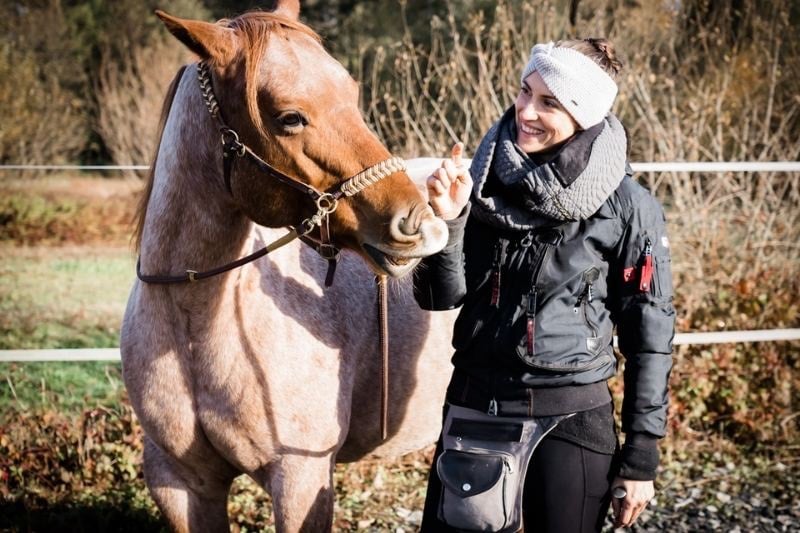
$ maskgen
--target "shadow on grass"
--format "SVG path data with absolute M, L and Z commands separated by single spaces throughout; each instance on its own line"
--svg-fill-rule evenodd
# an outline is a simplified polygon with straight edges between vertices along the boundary
M 129 508 L 119 504 L 105 503 L 58 503 L 35 508 L 22 502 L 0 502 L 0 532 L 32 532 L 36 533 L 47 532 L 95 533 L 116 532 L 146 533 L 167 532 L 167 528 L 158 517 L 142 508 Z

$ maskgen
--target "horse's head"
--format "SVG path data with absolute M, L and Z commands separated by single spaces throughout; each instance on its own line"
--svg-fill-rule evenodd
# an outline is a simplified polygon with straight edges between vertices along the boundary
M 214 24 L 200 21 L 179 19 L 162 12 L 156 12 L 172 34 L 198 55 L 210 68 L 212 85 L 224 120 L 253 152 L 291 178 L 324 192 L 334 190 L 346 180 L 364 170 L 390 158 L 388 151 L 366 125 L 359 109 L 359 87 L 343 67 L 324 50 L 317 35 L 297 20 L 299 1 L 279 1 L 275 13 L 253 12 Z M 357 251 L 379 273 L 400 276 L 411 270 L 420 258 L 436 252 L 444 246 L 447 234 L 446 225 L 436 217 L 404 170 L 392 172 L 354 195 L 341 199 L 329 222 L 335 244 Z M 262 173 L 254 162 L 239 157 L 230 177 L 230 191 L 236 204 L 249 218 L 262 225 L 275 227 L 297 224 L 317 211 L 314 203 L 307 195 Z M 215 124 L 209 115 L 207 127 L 217 136 Z M 197 108 L 197 114 L 208 114 L 205 108 Z

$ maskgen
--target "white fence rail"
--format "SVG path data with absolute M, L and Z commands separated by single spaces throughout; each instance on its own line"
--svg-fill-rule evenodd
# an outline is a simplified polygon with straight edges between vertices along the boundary
M 702 172 L 706 173 L 733 172 L 800 172 L 800 161 L 761 162 L 739 161 L 729 162 L 649 162 L 631 163 L 632 170 L 639 172 Z M 677 333 L 674 340 L 674 345 L 688 345 L 800 340 L 800 329 L 776 329 L 774 330 L 755 330 L 693 333 Z M 107 349 L 12 350 L 0 350 L 0 362 L 92 361 L 120 361 L 119 349 Z M 57 170 L 105 171 L 148 170 L 149 165 L 0 165 L 0 171 Z M 407 160 L 410 175 L 425 175 L 440 164 L 441 158 L 424 157 Z M 465 159 L 465 163 L 469 164 L 470 159 Z
M 677 333 L 674 340 L 674 345 L 722 344 L 775 341 L 793 341 L 800 340 L 800 328 L 794 329 L 754 330 L 689 333 Z M 120 350 L 116 348 L 107 349 L 62 349 L 40 350 L 8 350 L 0 351 L 0 363 L 15 362 L 49 362 L 120 361 Z

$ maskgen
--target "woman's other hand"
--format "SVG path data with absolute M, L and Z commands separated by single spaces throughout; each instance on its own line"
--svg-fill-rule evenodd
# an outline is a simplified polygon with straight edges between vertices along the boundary
M 614 528 L 630 527 L 646 507 L 649 501 L 653 498 L 655 493 L 653 481 L 641 481 L 629 480 L 617 477 L 612 484 L 612 504 L 614 516 Z M 621 487 L 625 492 L 625 496 L 621 498 L 614 497 L 614 489 Z
M 429 198 L 429 202 L 435 214 L 445 220 L 450 220 L 455 218 L 461 213 L 468 201 L 472 187 L 472 181 L 468 170 L 462 161 L 463 149 L 463 143 L 459 142 L 452 147 L 451 158 L 443 161 L 441 166 L 426 181 Z

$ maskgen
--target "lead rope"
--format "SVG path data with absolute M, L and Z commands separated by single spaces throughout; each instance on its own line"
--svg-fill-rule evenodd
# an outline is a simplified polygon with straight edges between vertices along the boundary
M 380 422 L 381 440 L 386 441 L 388 433 L 388 407 L 389 385 L 389 360 L 388 337 L 388 309 L 387 278 L 385 275 L 377 276 L 378 290 L 379 337 L 381 353 L 381 417 Z

